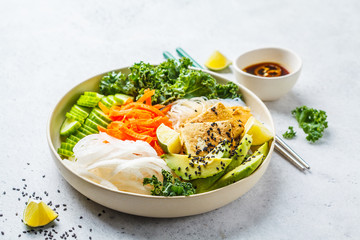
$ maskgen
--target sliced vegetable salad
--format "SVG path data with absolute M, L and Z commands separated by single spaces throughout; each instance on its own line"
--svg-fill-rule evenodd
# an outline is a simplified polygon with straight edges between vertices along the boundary
M 270 131 L 252 115 L 251 110 L 245 106 L 237 86 L 233 83 L 221 85 L 208 73 L 188 68 L 191 64 L 190 59 L 184 58 L 178 63 L 170 59 L 156 66 L 140 62 L 129 68 L 131 73 L 127 76 L 120 72 L 111 72 L 103 76 L 99 84 L 100 92 L 84 92 L 65 115 L 65 119 L 60 129 L 60 134 L 63 140 L 58 150 L 67 165 L 80 175 L 106 187 L 116 190 L 164 196 L 188 195 L 208 191 L 225 186 L 248 176 L 256 170 L 266 156 L 273 137 Z

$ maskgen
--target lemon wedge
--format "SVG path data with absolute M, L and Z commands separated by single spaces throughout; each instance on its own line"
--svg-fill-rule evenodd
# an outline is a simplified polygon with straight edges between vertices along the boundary
M 181 151 L 181 147 L 180 134 L 174 130 L 167 126 L 162 123 L 157 129 L 156 131 L 156 135 L 160 146 L 166 153 L 178 153 Z
M 255 118 L 256 117 L 251 116 L 246 123 L 244 127 L 244 134 L 248 133 L 246 134 L 252 135 L 253 141 L 252 145 L 260 145 L 265 143 L 272 139 L 273 139 L 273 135 L 270 130 L 265 127 L 262 123 Z
M 205 64 L 206 67 L 211 70 L 215 71 L 219 71 L 224 69 L 228 67 L 231 63 L 231 61 L 218 51 L 214 51 L 210 57 L 208 59 Z
M 27 225 L 31 227 L 38 227 L 43 226 L 48 224 L 54 220 L 58 217 L 58 214 L 42 201 L 41 202 L 37 202 L 32 200 L 30 200 L 27 205 L 24 212 L 23 217 L 23 222 Z

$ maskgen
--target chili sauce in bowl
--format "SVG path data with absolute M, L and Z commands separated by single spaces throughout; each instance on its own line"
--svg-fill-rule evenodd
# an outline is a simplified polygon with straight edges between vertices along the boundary
M 289 74 L 289 71 L 279 64 L 274 62 L 262 62 L 260 63 L 254 64 L 247 67 L 242 70 L 244 71 L 257 76 L 266 77 L 276 77 L 283 76 Z
M 237 57 L 233 62 L 234 72 L 237 82 L 251 90 L 263 101 L 271 101 L 276 100 L 283 96 L 290 91 L 297 81 L 301 72 L 302 64 L 302 60 L 297 54 L 290 50 L 282 48 L 270 47 L 272 48 L 260 48 L 246 52 Z

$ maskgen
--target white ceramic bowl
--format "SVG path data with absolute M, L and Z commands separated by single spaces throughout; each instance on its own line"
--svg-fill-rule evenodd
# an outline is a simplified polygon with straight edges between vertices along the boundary
M 290 50 L 281 48 L 260 48 L 245 53 L 237 57 L 233 62 L 233 66 L 235 70 L 235 76 L 238 82 L 252 91 L 263 101 L 272 101 L 278 99 L 287 93 L 294 86 L 300 75 L 302 64 L 301 58 L 295 53 Z M 264 77 L 253 75 L 243 71 L 244 68 L 262 62 L 274 62 L 279 64 L 289 71 L 289 74 L 277 77 Z
M 242 196 L 256 184 L 267 169 L 274 147 L 272 143 L 269 153 L 267 157 L 257 170 L 250 176 L 231 185 L 209 192 L 187 196 L 166 197 L 145 195 L 111 190 L 103 186 L 81 177 L 68 168 L 57 153 L 57 149 L 60 145 L 61 140 L 59 133 L 60 126 L 64 120 L 66 113 L 76 101 L 79 96 L 85 91 L 98 91 L 98 87 L 100 80 L 104 74 L 100 74 L 85 81 L 76 86 L 63 96 L 54 109 L 49 118 L 47 128 L 47 138 L 51 153 L 56 165 L 67 182 L 84 195 L 94 201 L 107 207 L 123 212 L 136 215 L 151 217 L 178 217 L 198 214 L 210 211 L 223 206 Z M 260 99 L 254 94 L 239 84 L 239 88 L 243 95 L 246 103 L 251 108 L 254 115 L 267 125 L 267 126 L 273 133 L 275 132 L 272 118 L 269 111 Z M 218 82 L 225 83 L 229 81 L 216 74 L 206 71 L 218 80 Z M 128 68 L 121 68 L 114 71 L 121 71 L 128 75 L 129 72 Z

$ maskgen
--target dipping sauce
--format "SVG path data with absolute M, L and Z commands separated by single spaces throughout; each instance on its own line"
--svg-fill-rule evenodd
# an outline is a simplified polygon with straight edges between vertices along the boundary
M 279 64 L 278 63 L 270 62 L 263 62 L 257 64 L 251 65 L 243 69 L 243 71 L 244 71 L 251 74 L 263 77 L 276 77 L 283 76 L 289 74 L 289 71 L 287 70 Z

